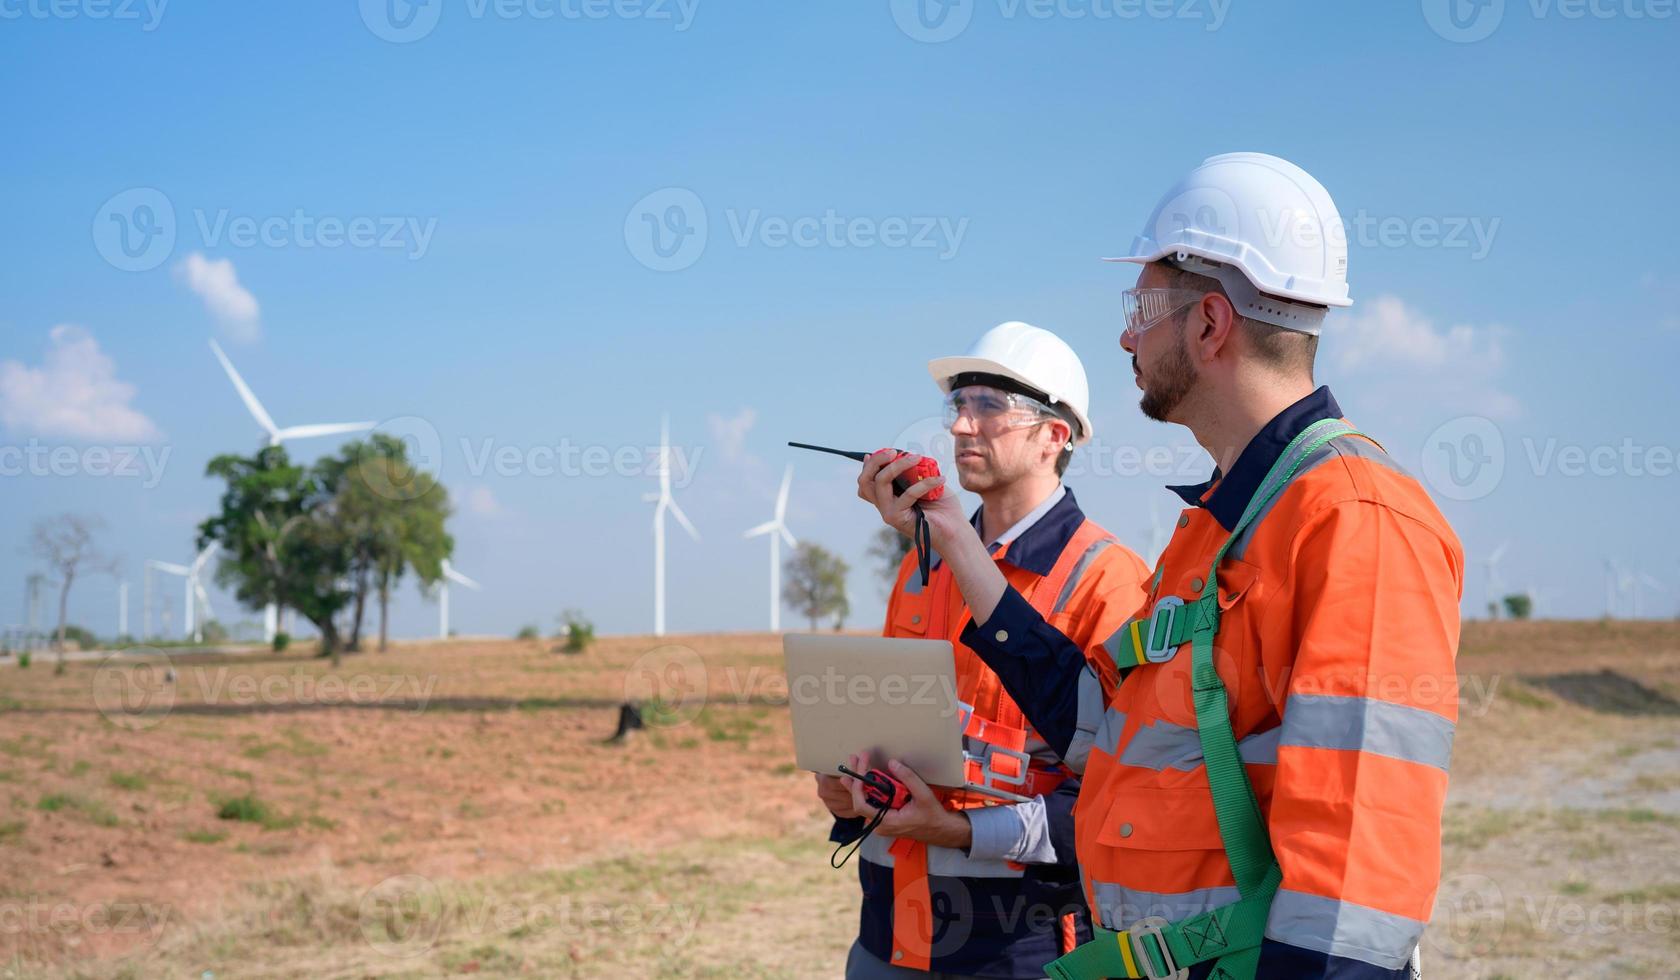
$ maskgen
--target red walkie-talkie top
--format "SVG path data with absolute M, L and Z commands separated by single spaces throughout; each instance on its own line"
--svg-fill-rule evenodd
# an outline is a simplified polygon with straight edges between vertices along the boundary
M 902 494 L 913 484 L 929 477 L 938 477 L 940 473 L 936 460 L 927 456 L 921 456 L 916 464 L 894 480 L 895 493 Z M 797 442 L 789 442 L 788 446 L 833 454 L 860 461 L 866 461 L 871 454 L 862 452 L 848 451 Z M 940 486 L 932 488 L 920 498 L 929 501 L 941 500 L 945 487 Z M 891 452 L 895 454 L 892 462 L 911 454 L 905 451 L 885 447 L 876 453 Z

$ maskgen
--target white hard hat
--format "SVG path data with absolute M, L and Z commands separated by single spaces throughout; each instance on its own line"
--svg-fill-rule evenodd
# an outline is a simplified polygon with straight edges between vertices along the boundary
M 1328 192 L 1316 179 L 1294 164 L 1269 154 L 1246 152 L 1211 156 L 1181 179 L 1162 198 L 1127 255 L 1106 260 L 1142 264 L 1166 258 L 1179 267 L 1218 279 L 1243 316 L 1310 333 L 1318 333 L 1327 307 L 1350 307 L 1346 277 L 1347 245 L 1343 222 Z
M 965 355 L 937 358 L 928 363 L 930 373 L 943 392 L 950 393 L 954 377 L 971 373 L 994 375 L 1009 379 L 1043 396 L 1051 406 L 1064 406 L 1074 417 L 1076 424 L 1073 435 L 1075 444 L 1087 443 L 1094 432 L 1088 415 L 1089 397 L 1088 381 L 1081 361 L 1069 345 L 1050 331 L 1018 321 L 1010 321 L 991 328 L 976 341 Z

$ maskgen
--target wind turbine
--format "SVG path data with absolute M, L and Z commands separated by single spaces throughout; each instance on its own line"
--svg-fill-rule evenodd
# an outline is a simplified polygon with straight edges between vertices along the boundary
M 370 430 L 376 427 L 376 422 L 330 423 L 312 424 L 282 428 L 278 426 L 234 367 L 217 342 L 212 338 L 209 342 L 216 357 L 251 415 L 268 435 L 268 447 L 280 446 L 285 440 L 325 436 Z M 271 602 L 265 609 L 265 640 L 272 642 L 279 625 L 278 607 Z
M 643 500 L 656 503 L 653 524 L 655 544 L 655 636 L 663 636 L 665 632 L 665 536 L 664 517 L 667 512 L 671 513 L 692 538 L 698 542 L 701 536 L 671 496 L 668 436 L 668 416 L 662 416 L 661 435 L 657 467 L 660 488 L 658 493 L 645 495 Z
M 1486 598 L 1490 619 L 1497 618 L 1497 613 L 1499 601 L 1498 588 L 1497 566 L 1511 543 L 1507 540 L 1501 544 L 1483 560 L 1485 568 L 1485 586 Z
M 219 549 L 219 543 L 212 541 L 198 554 L 190 565 L 184 565 L 148 559 L 145 564 L 148 571 L 157 571 L 180 576 L 184 579 L 184 612 L 183 627 L 184 635 L 195 642 L 202 642 L 202 621 L 198 613 L 201 608 L 206 619 L 212 613 L 208 595 L 202 584 L 200 576 L 205 564 Z
M 482 585 L 456 570 L 448 559 L 442 559 L 442 576 L 438 584 L 440 607 L 439 638 L 449 637 L 450 593 L 450 585 L 452 581 L 475 591 L 482 591 Z
M 780 575 L 781 571 L 780 550 L 781 542 L 785 540 L 789 547 L 797 547 L 797 540 L 786 527 L 785 520 L 793 467 L 790 463 L 786 469 L 777 497 L 773 520 L 757 526 L 745 532 L 743 538 L 750 538 L 769 534 L 770 546 L 770 628 L 772 632 L 779 632 L 781 597 Z

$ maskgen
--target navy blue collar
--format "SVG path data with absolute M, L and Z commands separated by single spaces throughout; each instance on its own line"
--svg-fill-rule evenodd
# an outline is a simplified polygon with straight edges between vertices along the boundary
M 1327 418 L 1342 418 L 1342 411 L 1327 386 L 1322 386 L 1279 413 L 1257 433 L 1243 450 L 1229 473 L 1222 475 L 1217 466 L 1209 480 L 1200 484 L 1168 487 L 1192 506 L 1203 506 L 1227 530 L 1234 528 L 1265 476 L 1290 442 L 1309 425 Z
M 1064 485 L 1065 493 L 1055 505 L 1008 545 L 1001 557 L 1018 567 L 1042 577 L 1050 573 L 1069 541 L 1086 519 L 1075 498 L 1072 490 Z M 982 535 L 983 506 L 975 511 L 970 519 L 977 535 Z M 938 566 L 939 558 L 935 555 L 934 566 Z
M 1050 573 L 1071 538 L 1086 519 L 1075 498 L 1072 489 L 1068 487 L 1061 499 L 1037 521 L 1011 542 L 1002 557 L 1013 565 L 1039 576 L 1045 576 Z M 977 534 L 981 534 L 983 507 L 976 510 L 971 520 Z

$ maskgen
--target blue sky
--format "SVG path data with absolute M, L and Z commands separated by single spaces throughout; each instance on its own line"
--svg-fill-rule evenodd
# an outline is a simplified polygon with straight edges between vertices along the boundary
M 1167 185 L 1207 155 L 1242 148 L 1295 160 L 1328 186 L 1350 226 L 1353 309 L 1332 318 L 1319 367 L 1351 416 L 1433 487 L 1475 562 L 1509 540 L 1498 574 L 1508 590 L 1533 586 L 1547 615 L 1601 615 L 1607 557 L 1666 586 L 1640 586 L 1642 612 L 1673 614 L 1680 599 L 1674 520 L 1680 398 L 1668 376 L 1680 345 L 1680 197 L 1674 190 L 1678 16 L 1656 0 L 1513 0 L 1452 11 L 1443 0 L 1378 5 L 986 0 L 917 9 L 912 2 L 774 3 L 443 0 L 271 5 L 5 0 L 0 6 L 0 77 L 7 87 L 0 178 L 9 221 L 0 257 L 0 623 L 21 622 L 29 523 L 65 508 L 102 515 L 137 596 L 142 559 L 183 561 L 219 490 L 202 472 L 212 454 L 256 448 L 261 437 L 208 350 L 216 337 L 280 424 L 365 420 L 435 440 L 434 464 L 458 502 L 456 564 L 487 587 L 452 603 L 460 632 L 507 632 L 579 607 L 610 633 L 651 628 L 651 473 L 639 461 L 669 411 L 673 443 L 694 462 L 676 496 L 705 537 L 670 539 L 670 629 L 758 629 L 766 624 L 767 545 L 740 533 L 768 517 L 782 466 L 797 463 L 789 526 L 852 559 L 854 623 L 877 621 L 884 604 L 863 551 L 877 519 L 851 495 L 851 464 L 782 449 L 790 437 L 864 449 L 925 437 L 939 402 L 923 365 L 1009 318 L 1060 332 L 1086 360 L 1099 442 L 1068 479 L 1091 515 L 1142 551 L 1153 507 L 1174 512 L 1163 484 L 1201 479 L 1209 468 L 1182 431 L 1144 421 L 1118 340 L 1120 295 L 1135 273 L 1096 260 L 1126 247 Z M 115 629 L 115 581 L 96 577 L 75 590 L 71 618 L 104 633 Z M 408 588 L 395 608 L 397 634 L 435 630 L 436 609 Z M 98 449 L 150 453 L 119 475 L 103 475 Z M 69 446 L 71 476 L 27 461 Z M 1480 609 L 1484 574 L 1474 566 L 1465 606 Z M 324 438 L 293 447 L 306 460 L 338 444 Z M 220 618 L 248 617 L 217 593 Z

